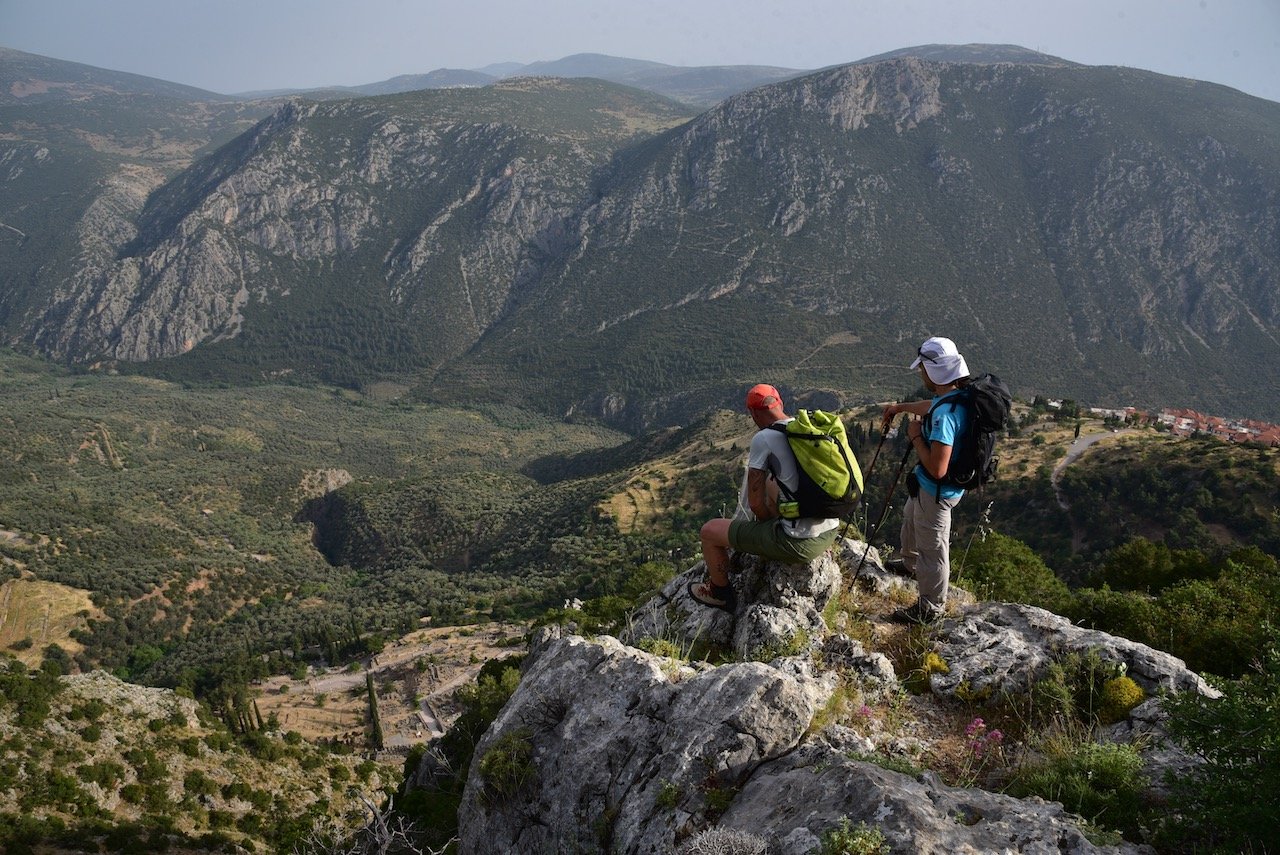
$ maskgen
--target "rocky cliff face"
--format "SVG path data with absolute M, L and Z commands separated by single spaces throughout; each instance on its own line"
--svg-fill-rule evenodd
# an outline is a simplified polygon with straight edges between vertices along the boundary
M 1018 384 L 1096 399 L 1180 398 L 1171 377 L 1231 377 L 1225 352 L 1277 351 L 1280 318 L 1269 282 L 1280 269 L 1277 256 L 1280 149 L 1259 141 L 1280 127 L 1280 107 L 1207 87 L 1172 86 L 1149 75 L 1117 70 L 933 63 L 908 59 L 832 70 L 736 96 L 627 162 L 582 216 L 576 245 L 548 269 L 536 294 L 470 357 L 475 362 L 519 355 L 525 373 L 541 380 L 551 341 L 520 345 L 538 331 L 573 331 L 563 344 L 589 362 L 611 356 L 619 365 L 599 378 L 614 411 L 644 419 L 634 408 L 718 379 L 730 364 L 744 377 L 763 372 L 801 387 L 876 389 L 887 355 L 941 327 Z M 805 341 L 802 364 L 765 356 L 744 331 L 763 313 L 778 341 Z M 675 349 L 687 330 L 696 330 L 701 346 L 676 368 L 650 353 Z M 542 394 L 565 397 L 579 390 L 546 386 Z M 644 366 L 651 378 L 637 390 L 634 375 Z M 1025 347 L 1032 328 L 1038 345 Z
M 721 851 L 696 848 L 709 829 L 734 832 L 758 850 L 796 855 L 816 850 L 824 834 L 846 819 L 878 829 L 893 852 L 1135 852 L 1143 847 L 1094 845 L 1060 804 L 943 784 L 936 774 L 905 775 L 867 761 L 878 752 L 909 754 L 944 736 L 941 717 L 922 713 L 926 726 L 904 733 L 889 726 L 854 731 L 820 715 L 854 684 L 869 696 L 893 696 L 903 690 L 889 660 L 824 627 L 823 606 L 843 586 L 837 564 L 828 557 L 800 569 L 749 561 L 735 580 L 741 602 L 736 615 L 705 609 L 689 599 L 684 588 L 703 573 L 701 564 L 678 578 L 642 609 L 626 634 L 631 643 L 654 650 L 655 633 L 670 650 L 710 646 L 733 651 L 728 665 L 689 664 L 605 637 L 593 641 L 547 629 L 533 643 L 519 687 L 478 746 L 460 812 L 461 851 L 469 853 L 610 851 L 623 853 Z M 1106 661 L 1126 663 L 1131 677 L 1148 688 L 1214 693 L 1178 661 L 1128 641 L 1081 629 L 1040 609 L 989 602 L 963 606 L 934 632 L 932 649 L 950 667 L 931 674 L 932 690 L 920 700 L 954 698 L 958 685 L 970 692 L 1023 692 L 1032 678 L 1073 649 L 1095 651 Z M 1109 732 L 1112 739 L 1131 740 L 1138 731 L 1152 777 L 1190 760 L 1165 746 L 1157 701 L 1149 701 Z M 873 552 L 866 575 L 883 590 L 899 589 L 905 582 L 884 569 Z M 846 541 L 840 563 L 860 559 L 864 545 Z
M 47 247 L 56 259 L 10 285 L 21 294 L 5 301 L 10 339 L 68 359 L 155 360 L 205 346 L 210 370 L 331 376 L 340 353 L 346 378 L 422 370 L 428 395 L 446 398 L 504 397 L 556 412 L 588 413 L 634 429 L 683 420 L 689 410 L 719 403 L 747 375 L 856 400 L 898 388 L 901 345 L 942 329 L 1021 389 L 1116 403 L 1175 402 L 1256 415 L 1278 415 L 1280 400 L 1235 390 L 1238 364 L 1257 364 L 1265 386 L 1280 373 L 1280 303 L 1271 284 L 1280 272 L 1280 106 L 1215 87 L 1131 70 L 1047 64 L 930 62 L 908 57 L 829 70 L 736 95 L 690 122 L 671 104 L 595 81 L 515 80 L 485 88 L 289 106 L 161 187 L 155 174 L 107 187 L 78 221 L 74 246 Z M 805 344 L 762 348 L 745 332 L 765 316 L 775 340 Z
M 200 345 L 238 336 L 248 307 L 292 301 L 329 312 L 346 298 L 384 305 L 405 324 L 421 326 L 418 344 L 430 363 L 454 355 L 484 333 L 507 304 L 539 256 L 558 252 L 563 222 L 582 197 L 591 174 L 608 157 L 612 144 L 632 133 L 609 109 L 631 109 L 616 89 L 597 95 L 598 86 L 567 87 L 572 111 L 601 116 L 593 127 L 522 121 L 515 101 L 532 98 L 554 109 L 558 81 L 510 83 L 507 100 L 470 109 L 461 93 L 426 93 L 389 99 L 288 106 L 148 197 L 103 195 L 94 208 L 117 207 L 115 223 L 107 227 L 95 209 L 84 215 L 81 228 L 99 230 L 81 242 L 93 263 L 79 264 L 27 323 L 27 334 L 46 352 L 59 358 L 140 361 L 173 357 Z M 652 119 L 660 125 L 681 116 L 664 105 Z

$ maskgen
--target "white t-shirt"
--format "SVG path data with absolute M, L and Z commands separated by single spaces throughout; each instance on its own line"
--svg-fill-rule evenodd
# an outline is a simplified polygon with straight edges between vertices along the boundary
M 749 469 L 761 470 L 772 474 L 781 485 L 794 494 L 799 490 L 799 478 L 798 465 L 784 433 L 773 429 L 760 429 L 752 438 L 748 454 L 747 465 Z M 825 519 L 812 519 L 782 520 L 783 531 L 790 536 L 799 539 L 812 538 L 838 527 L 840 523 L 838 518 Z M 739 503 L 748 517 L 752 516 L 747 494 L 747 480 L 744 476 Z M 793 419 L 780 419 L 776 424 L 785 424 Z

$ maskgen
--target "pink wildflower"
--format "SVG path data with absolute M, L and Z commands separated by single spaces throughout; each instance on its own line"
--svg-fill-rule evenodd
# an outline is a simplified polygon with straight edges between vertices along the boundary
M 865 719 L 869 719 L 873 714 L 873 710 L 868 706 L 864 704 L 858 709 L 857 714 Z
M 965 735 L 971 737 L 980 732 L 985 728 L 985 721 L 979 717 L 973 720 L 966 728 Z

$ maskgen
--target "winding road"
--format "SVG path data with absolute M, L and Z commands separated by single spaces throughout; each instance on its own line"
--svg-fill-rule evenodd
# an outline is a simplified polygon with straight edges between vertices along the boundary
M 1078 459 L 1088 449 L 1104 439 L 1115 438 L 1136 433 L 1137 431 L 1130 429 L 1114 431 L 1108 430 L 1079 437 L 1074 440 L 1067 453 L 1056 465 L 1051 474 L 1051 483 L 1057 503 L 1062 510 L 1069 513 L 1070 507 L 1061 489 L 1060 482 L 1062 473 L 1068 465 Z M 1083 534 L 1076 529 L 1075 522 L 1068 516 L 1072 529 L 1072 552 L 1078 552 L 1083 543 Z

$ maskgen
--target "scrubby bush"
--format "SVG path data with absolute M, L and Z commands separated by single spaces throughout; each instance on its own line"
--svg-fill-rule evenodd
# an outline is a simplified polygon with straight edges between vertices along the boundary
M 405 761 L 402 789 L 396 800 L 397 810 L 423 830 L 426 844 L 439 848 L 456 835 L 458 806 L 478 742 L 517 687 L 520 677 L 517 667 L 523 656 L 515 656 L 484 663 L 475 683 L 460 689 L 457 696 L 464 708 L 463 713 L 437 745 L 434 766 L 438 771 L 425 786 L 412 786 L 426 754 L 425 747 L 410 752 Z
M 858 822 L 855 826 L 847 816 L 842 817 L 838 825 L 823 834 L 818 855 L 888 855 L 889 848 L 884 835 L 879 829 L 869 826 L 864 822 Z
M 1081 815 L 1095 824 L 1119 830 L 1129 836 L 1136 836 L 1142 820 L 1142 794 L 1148 783 L 1142 772 L 1142 759 L 1136 748 L 1126 744 L 1079 742 L 1064 739 L 1044 747 L 1045 760 L 1017 770 L 1008 788 L 1009 793 L 1019 797 L 1034 796 L 1060 802 L 1070 811 Z
M 1106 660 L 1096 648 L 1083 653 L 1071 653 L 1050 664 L 1030 689 L 1028 715 L 1031 725 L 1042 727 L 1052 723 L 1065 724 L 1079 723 L 1088 726 L 1113 723 L 1126 717 L 1131 709 L 1144 699 L 1144 692 L 1132 679 L 1126 676 L 1124 663 Z
M 1111 724 L 1127 718 L 1130 711 L 1145 699 L 1145 691 L 1129 676 L 1118 676 L 1103 681 L 1098 707 L 1098 717 L 1102 724 Z
M 1175 810 L 1162 835 L 1170 842 L 1215 851 L 1248 852 L 1280 852 L 1280 827 L 1275 820 L 1280 814 L 1280 725 L 1276 716 L 1280 705 L 1280 648 L 1275 627 L 1264 627 L 1270 637 L 1255 670 L 1238 681 L 1222 682 L 1223 698 L 1211 699 L 1190 692 L 1165 699 L 1169 732 L 1184 747 L 1205 761 L 1194 771 L 1171 782 Z
M 1099 589 L 1086 588 L 1077 590 L 1070 605 L 1064 614 L 1077 623 L 1134 640 L 1147 641 L 1157 635 L 1163 619 L 1158 603 L 1150 596 L 1138 593 L 1112 590 L 1106 585 Z
M 679 855 L 765 855 L 769 850 L 769 844 L 766 839 L 737 829 L 713 827 L 701 832 L 688 840 L 678 851 Z
M 524 728 L 519 728 L 503 735 L 492 744 L 480 761 L 479 770 L 485 785 L 485 797 L 492 804 L 500 804 L 508 801 L 524 790 L 533 781 L 536 771 L 532 762 L 531 730 Z
M 200 770 L 191 770 L 185 774 L 183 782 L 185 794 L 192 796 L 212 795 L 219 791 L 218 785 Z
M 1061 614 L 1072 598 L 1068 588 L 1030 547 L 1020 541 L 990 530 L 984 537 L 972 541 L 957 570 L 956 577 L 958 584 L 968 587 L 981 599 L 1020 603 L 1038 606 Z

